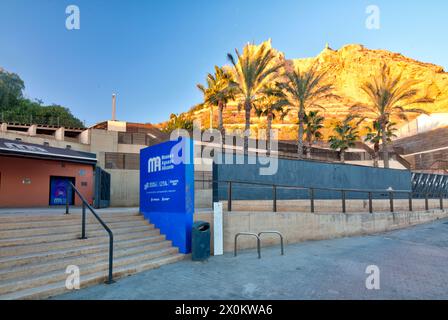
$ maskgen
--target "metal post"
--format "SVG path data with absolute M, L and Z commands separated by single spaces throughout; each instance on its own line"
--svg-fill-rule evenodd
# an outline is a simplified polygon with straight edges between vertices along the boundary
M 111 234 L 110 233 L 109 251 L 109 266 L 108 279 L 106 282 L 106 284 L 112 284 L 114 283 L 113 276 L 113 235 Z
M 251 236 L 256 237 L 257 241 L 257 244 L 258 258 L 261 259 L 261 243 L 260 238 L 257 234 L 253 233 L 242 232 L 236 234 L 234 240 L 235 241 L 234 246 L 234 255 L 236 258 L 237 254 L 238 245 L 237 247 L 238 236 Z
M 369 213 L 371 213 L 372 215 L 373 211 L 373 207 L 372 196 L 372 192 L 369 192 L 368 197 L 369 195 Z
M 230 180 L 228 183 L 228 212 L 231 212 L 232 210 L 232 183 Z
M 413 196 L 411 191 L 409 194 L 409 211 L 411 211 L 412 213 L 413 209 Z
M 281 255 L 284 255 L 284 243 L 283 236 L 280 232 L 276 231 L 263 231 L 257 234 L 259 238 L 261 243 L 261 235 L 264 234 L 276 234 L 280 237 L 281 251 Z
M 440 210 L 444 210 L 443 198 L 443 194 L 441 192 L 440 197 Z
M 68 216 L 69 212 L 69 201 L 67 196 L 66 198 L 66 210 L 65 214 L 67 214 Z
M 274 184 L 273 187 L 273 212 L 277 212 L 277 188 Z
M 81 239 L 87 239 L 86 234 L 86 207 L 84 202 L 83 201 L 82 208 L 82 234 Z
M 429 211 L 429 205 L 428 198 L 429 196 L 427 192 L 425 195 L 425 210 L 428 211 Z
M 312 188 L 309 189 L 310 197 L 311 213 L 315 213 L 314 195 L 314 189 Z
M 283 237 L 284 236 L 280 235 L 281 243 L 281 255 L 284 255 L 284 244 Z
M 393 214 L 394 210 L 394 194 L 393 192 L 389 192 L 390 204 L 390 212 L 392 212 Z
M 344 190 L 341 191 L 342 205 L 342 212 L 345 213 L 346 213 L 346 194 Z

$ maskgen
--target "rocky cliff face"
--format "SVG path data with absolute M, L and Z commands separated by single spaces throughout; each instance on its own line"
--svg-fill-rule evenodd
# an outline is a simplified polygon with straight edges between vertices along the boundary
M 431 113 L 440 112 L 448 112 L 448 74 L 439 66 L 414 60 L 397 53 L 393 53 L 385 50 L 370 50 L 361 45 L 347 45 L 338 50 L 334 50 L 327 46 L 319 55 L 313 58 L 296 59 L 292 60 L 293 64 L 304 69 L 314 63 L 318 63 L 319 67 L 328 69 L 328 78 L 335 88 L 335 93 L 342 97 L 342 101 L 336 103 L 328 101 L 323 104 L 327 110 L 321 112 L 325 115 L 327 126 L 336 120 L 344 118 L 348 114 L 349 108 L 353 104 L 366 101 L 366 95 L 358 88 L 377 72 L 382 63 L 386 63 L 393 73 L 401 73 L 404 79 L 416 79 L 422 82 L 417 86 L 423 93 L 436 100 L 433 104 L 426 104 L 419 107 Z M 297 114 L 292 114 L 282 120 L 276 118 L 274 128 L 280 129 L 280 139 L 297 139 Z M 235 104 L 230 104 L 224 114 L 224 122 L 227 130 L 243 129 L 244 125 L 244 113 L 238 111 Z M 201 120 L 203 126 L 209 127 L 210 109 L 193 109 L 186 113 L 192 118 Z M 252 126 L 254 130 L 266 127 L 266 119 L 258 118 L 254 114 L 252 118 Z M 215 110 L 213 123 L 217 126 L 217 115 Z M 325 135 L 330 134 L 327 129 Z

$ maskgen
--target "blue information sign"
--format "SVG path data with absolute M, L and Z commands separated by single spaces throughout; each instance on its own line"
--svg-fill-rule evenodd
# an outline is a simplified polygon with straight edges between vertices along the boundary
M 178 247 L 181 253 L 190 253 L 191 249 L 191 230 L 193 222 L 194 204 L 194 175 L 193 152 L 193 141 L 188 138 L 180 138 L 176 141 L 170 141 L 157 145 L 142 149 L 140 153 L 140 210 L 147 219 L 156 226 L 167 239 L 172 241 L 174 246 Z

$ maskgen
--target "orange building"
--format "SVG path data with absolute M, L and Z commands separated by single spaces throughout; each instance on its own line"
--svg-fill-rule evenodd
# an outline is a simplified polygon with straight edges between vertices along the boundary
M 43 207 L 65 205 L 67 200 L 70 204 L 81 205 L 81 201 L 74 193 L 69 186 L 69 182 L 73 183 L 89 203 L 93 203 L 94 189 L 94 173 L 97 160 L 95 154 L 66 149 L 57 148 L 26 143 L 19 141 L 0 139 L 0 207 L 6 208 L 11 207 Z

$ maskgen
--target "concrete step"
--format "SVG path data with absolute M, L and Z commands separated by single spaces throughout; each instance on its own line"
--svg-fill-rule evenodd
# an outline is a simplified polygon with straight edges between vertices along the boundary
M 18 291 L 0 296 L 1 301 L 2 300 L 45 299 L 56 295 L 70 292 L 65 286 L 65 279 L 50 284 Z M 174 254 L 169 256 L 143 261 L 141 261 L 137 264 L 119 267 L 114 269 L 114 278 L 116 279 L 143 271 L 158 268 L 166 264 L 178 262 L 186 258 L 184 254 Z M 107 275 L 103 272 L 99 272 L 83 277 L 81 275 L 81 289 L 91 285 L 102 283 L 107 279 Z
M 26 219 L 24 220 L 19 219 L 17 220 L 12 219 L 5 222 L 0 221 L 0 232 L 3 230 L 7 230 L 22 229 L 40 227 L 53 227 L 60 226 L 81 225 L 82 217 L 81 215 L 62 215 L 54 218 L 52 216 L 44 217 L 39 218 L 41 219 L 27 221 Z M 129 215 L 124 217 L 117 216 L 111 217 L 105 217 L 99 216 L 104 220 L 106 224 L 121 223 L 126 222 L 141 221 L 145 221 L 145 218 L 141 215 Z M 88 225 L 93 224 L 99 224 L 98 220 L 90 213 L 87 213 L 86 217 L 86 221 Z
M 63 208 L 60 213 L 56 214 L 54 213 L 40 214 L 4 214 L 0 215 L 0 224 L 9 223 L 27 222 L 50 221 L 58 221 L 62 220 L 79 219 L 81 216 L 81 212 L 71 213 L 68 215 L 65 214 L 65 208 Z M 138 217 L 142 217 L 141 213 L 129 212 L 103 213 L 99 212 L 98 215 L 105 221 L 109 219 L 118 219 Z M 90 211 L 87 211 L 87 217 L 94 219 Z
M 90 263 L 103 262 L 108 262 L 109 247 L 103 247 L 101 252 L 97 252 L 81 253 L 82 249 L 78 251 L 77 255 L 54 257 L 46 259 L 25 265 L 21 265 L 7 268 L 8 269 L 0 269 L 0 282 L 17 278 L 23 279 L 24 278 L 46 273 L 54 270 L 63 269 L 70 265 L 81 265 L 87 261 Z M 116 245 L 114 247 L 114 259 L 118 259 L 118 258 L 161 249 L 172 248 L 171 241 L 163 241 L 159 242 L 150 243 L 129 247 L 121 248 Z
M 64 233 L 54 233 L 43 235 L 29 236 L 13 238 L 0 239 L 0 248 L 30 244 L 47 243 L 74 239 L 78 239 L 81 235 L 81 231 L 76 232 Z M 141 225 L 143 226 L 133 227 L 116 228 L 112 230 L 114 237 L 124 234 L 132 233 L 136 232 L 150 230 L 154 229 L 149 225 Z M 106 235 L 108 234 L 105 229 L 87 232 L 87 237 L 96 237 Z
M 65 273 L 66 269 L 66 265 L 56 270 L 39 275 L 36 275 L 22 279 L 18 278 L 0 282 L 0 296 L 19 290 L 24 290 L 36 287 L 43 286 L 59 281 L 65 281 L 68 275 Z M 178 252 L 177 248 L 170 247 L 158 250 L 153 250 L 146 252 L 114 259 L 114 266 L 117 268 L 124 267 L 137 264 L 141 261 L 153 260 L 165 256 L 175 254 Z M 79 265 L 81 279 L 86 276 L 97 273 L 102 273 L 107 275 L 108 265 L 108 261 L 101 261 L 94 263 L 86 260 L 84 263 Z
M 0 233 L 3 233 L 4 231 L 19 230 L 46 228 L 76 227 L 76 226 L 80 227 L 82 221 L 80 217 L 76 219 L 70 219 L 54 221 L 41 221 L 27 222 L 5 223 L 0 225 Z M 107 225 L 110 226 L 127 224 L 130 225 L 138 225 L 144 221 L 146 221 L 143 216 L 137 216 L 124 219 L 108 219 Z M 86 219 L 86 226 L 99 226 L 99 222 L 95 219 Z
M 49 260 L 54 259 L 58 259 L 72 257 L 79 255 L 84 255 L 104 252 L 108 250 L 109 246 L 108 242 L 104 242 L 103 244 L 88 245 L 77 247 L 70 246 L 69 248 L 49 251 L 47 246 L 44 251 L 42 251 L 23 254 L 16 256 L 9 256 L 0 258 L 0 270 L 10 268 L 27 265 L 35 263 L 44 263 Z M 166 242 L 164 234 L 150 237 L 145 237 L 134 239 L 118 241 L 114 239 L 114 250 L 118 250 L 122 248 L 130 248 L 134 246 L 142 246 L 154 243 Z
M 35 244 L 31 241 L 26 241 L 26 239 L 22 239 L 22 244 L 18 245 L 14 245 L 6 247 L 2 247 L 0 251 L 0 257 L 4 257 L 29 253 L 45 252 L 62 249 L 101 244 L 109 242 L 109 237 L 105 231 L 104 234 L 100 236 L 95 236 L 87 235 L 90 237 L 85 240 L 77 239 L 77 238 L 64 241 L 52 238 L 53 242 L 39 243 Z M 114 241 L 135 239 L 155 236 L 160 234 L 159 229 L 153 229 L 151 230 L 138 231 L 130 233 L 114 234 Z
M 29 228 L 25 229 L 5 230 L 0 231 L 0 240 L 4 239 L 20 237 L 20 238 L 27 237 L 41 236 L 46 235 L 67 234 L 71 234 L 77 236 L 81 233 L 82 227 L 81 222 L 77 225 L 69 226 L 51 227 Z M 145 226 L 151 229 L 155 227 L 144 221 L 138 221 L 134 222 L 124 222 L 118 223 L 108 224 L 108 226 L 115 234 L 115 230 L 131 229 L 133 228 L 137 229 Z M 96 234 L 99 232 L 105 232 L 104 228 L 98 223 L 93 224 L 86 224 L 86 230 L 87 236 Z
M 68 276 L 65 272 L 68 265 L 77 265 L 80 269 L 82 287 L 103 282 L 107 277 L 109 263 L 108 259 L 109 249 L 109 236 L 91 213 L 87 213 L 87 228 L 86 232 L 88 239 L 81 240 L 81 214 L 78 212 L 68 215 L 54 213 L 48 214 L 8 214 L 0 216 L 0 299 L 41 299 L 57 294 L 66 292 L 65 283 Z M 158 267 L 164 264 L 178 261 L 185 258 L 160 232 L 141 215 L 132 212 L 114 213 L 101 213 L 101 217 L 111 229 L 114 234 L 114 279 L 141 271 Z

